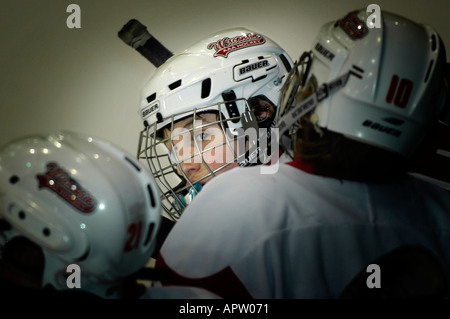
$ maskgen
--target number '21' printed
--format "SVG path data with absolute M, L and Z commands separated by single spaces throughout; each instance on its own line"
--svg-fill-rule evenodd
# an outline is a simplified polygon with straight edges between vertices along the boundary
M 127 230 L 128 236 L 129 236 L 127 240 L 124 248 L 124 252 L 128 252 L 133 250 L 137 248 L 139 245 L 141 239 L 142 229 L 142 221 L 137 222 L 139 223 L 134 223 L 130 224 Z

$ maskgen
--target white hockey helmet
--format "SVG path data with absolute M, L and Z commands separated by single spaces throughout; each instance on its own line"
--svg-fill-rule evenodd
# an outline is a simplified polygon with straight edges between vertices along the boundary
M 309 62 L 299 63 L 305 72 L 298 71 L 294 68 L 285 87 L 284 94 L 281 98 L 283 104 L 277 118 L 283 117 L 293 106 L 287 95 L 294 96 L 291 91 L 296 91 L 294 81 L 305 76 L 305 83 L 299 90 L 320 86 L 349 72 L 350 76 L 345 86 L 319 102 L 310 117 L 319 127 L 340 133 L 350 138 L 410 157 L 444 108 L 447 91 L 444 76 L 446 55 L 444 46 L 437 32 L 430 26 L 416 23 L 405 18 L 388 12 L 382 12 L 380 16 L 375 17 L 363 9 L 351 12 L 341 19 L 324 25 L 313 43 Z M 374 18 L 382 22 L 376 26 Z
M 39 135 L 22 138 L 12 142 L 0 149 L 0 218 L 5 220 L 12 226 L 0 236 L 0 244 L 4 245 L 15 237 L 22 236 L 41 247 L 45 258 L 45 264 L 42 282 L 42 288 L 48 284 L 59 290 L 69 289 L 66 280 L 69 275 L 66 268 L 72 264 L 78 265 L 81 276 L 81 289 L 104 298 L 113 298 L 122 297 L 120 288 L 121 280 L 143 267 L 148 262 L 155 247 L 155 237 L 160 223 L 161 207 L 158 189 L 151 174 L 129 155 L 106 141 L 72 132 L 58 132 L 46 135 Z
M 178 218 L 186 203 L 179 197 L 186 195 L 188 189 L 196 189 L 186 176 L 181 176 L 180 162 L 168 155 L 168 150 L 165 146 L 170 137 L 164 139 L 159 132 L 165 127 L 170 129 L 175 122 L 190 116 L 206 112 L 216 113 L 218 117 L 217 122 L 209 124 L 219 124 L 224 132 L 231 139 L 236 138 L 240 133 L 250 127 L 257 129 L 273 127 L 276 108 L 283 82 L 292 66 L 292 61 L 286 52 L 273 41 L 264 35 L 244 28 L 235 28 L 215 33 L 194 44 L 184 51 L 170 58 L 154 72 L 142 90 L 142 103 L 139 111 L 146 128 L 141 132 L 139 143 L 138 158 L 147 160 L 149 166 L 159 184 L 163 198 L 163 207 L 172 216 Z M 247 154 L 235 154 L 235 160 L 242 166 L 247 166 L 251 155 L 247 149 Z M 267 106 L 269 102 L 273 110 L 259 109 L 262 104 Z M 219 170 L 211 170 L 206 177 L 217 175 Z M 223 168 L 231 163 L 224 163 Z

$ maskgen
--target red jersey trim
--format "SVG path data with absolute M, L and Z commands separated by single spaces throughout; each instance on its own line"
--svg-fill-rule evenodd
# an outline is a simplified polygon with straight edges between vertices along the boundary
M 314 169 L 312 164 L 302 161 L 300 158 L 296 157 L 295 157 L 293 161 L 286 163 L 289 165 L 296 168 L 308 173 L 313 174 L 314 174 Z
M 190 278 L 181 275 L 169 267 L 160 253 L 159 253 L 155 264 L 155 268 L 170 270 L 171 276 L 167 279 L 161 280 L 162 286 L 188 286 L 202 288 L 207 290 L 225 299 L 253 299 L 253 298 L 247 289 L 234 272 L 229 266 L 216 273 L 212 274 L 212 275 L 200 278 Z

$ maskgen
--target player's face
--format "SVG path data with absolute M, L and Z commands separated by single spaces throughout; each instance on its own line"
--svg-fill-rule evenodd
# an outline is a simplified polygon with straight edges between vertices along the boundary
M 178 163 L 178 173 L 186 178 L 193 184 L 198 182 L 204 184 L 216 175 L 224 172 L 238 166 L 235 160 L 235 151 L 236 147 L 235 143 L 226 137 L 220 125 L 217 121 L 217 115 L 212 113 L 198 115 L 194 120 L 193 116 L 186 118 L 175 123 L 172 130 L 165 130 L 165 135 L 171 137 L 166 145 L 169 149 L 171 153 L 172 159 Z

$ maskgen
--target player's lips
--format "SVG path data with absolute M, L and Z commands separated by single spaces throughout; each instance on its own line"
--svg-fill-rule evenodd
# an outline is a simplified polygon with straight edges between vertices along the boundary
M 197 183 L 202 185 L 203 186 L 215 176 L 212 175 L 205 178 L 205 175 L 200 176 L 202 177 L 196 178 L 191 178 L 190 180 L 192 184 L 196 184 Z
M 197 184 L 197 183 L 202 185 L 203 187 L 211 178 L 209 177 L 200 181 L 196 180 L 198 181 L 193 180 L 195 181 L 191 183 L 193 184 Z

